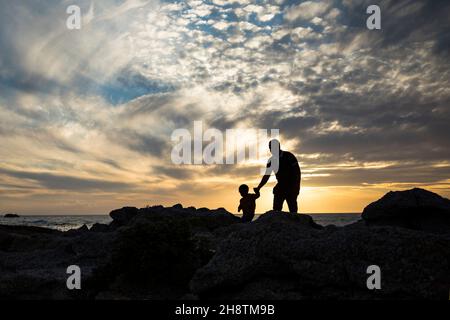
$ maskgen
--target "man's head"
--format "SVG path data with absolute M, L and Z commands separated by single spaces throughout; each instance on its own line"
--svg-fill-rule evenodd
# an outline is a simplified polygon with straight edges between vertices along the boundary
M 240 192 L 241 196 L 244 196 L 248 194 L 249 190 L 249 189 L 248 185 L 244 184 L 242 184 L 239 188 L 239 194 Z
M 274 139 L 269 142 L 269 147 L 270 151 L 272 154 L 276 154 L 280 152 L 280 144 L 279 140 L 275 139 Z

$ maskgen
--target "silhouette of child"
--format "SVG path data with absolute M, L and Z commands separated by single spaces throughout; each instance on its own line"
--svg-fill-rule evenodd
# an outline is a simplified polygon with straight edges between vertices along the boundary
M 242 197 L 240 200 L 240 204 L 238 208 L 238 212 L 243 211 L 242 222 L 250 222 L 254 219 L 256 205 L 256 201 L 260 196 L 259 190 L 255 189 L 254 188 L 255 194 L 249 194 L 249 187 L 244 184 L 239 187 L 239 193 L 240 193 Z

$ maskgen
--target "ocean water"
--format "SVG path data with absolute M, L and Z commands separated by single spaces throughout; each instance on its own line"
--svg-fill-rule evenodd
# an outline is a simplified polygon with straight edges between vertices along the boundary
M 16 225 L 31 226 L 42 227 L 64 231 L 78 228 L 84 225 L 86 225 L 90 228 L 93 224 L 98 223 L 108 224 L 113 220 L 107 215 L 55 215 L 51 216 L 47 215 L 35 215 L 31 216 L 21 216 L 18 218 L 8 218 L 0 217 L 0 225 Z
M 342 213 L 340 214 L 312 214 L 313 219 L 316 223 L 321 225 L 324 226 L 332 224 L 338 226 L 342 226 L 350 224 L 359 221 L 361 216 L 359 213 Z
M 336 213 L 334 214 L 323 213 L 319 214 L 309 214 L 317 224 L 324 226 L 328 225 L 343 226 L 356 222 L 361 219 L 360 218 L 360 214 L 352 213 Z
M 113 220 L 107 215 L 83 215 L 49 216 L 22 216 L 18 218 L 8 218 L 0 217 L 0 225 L 18 225 L 42 227 L 65 231 L 78 228 L 86 224 L 89 228 L 96 223 L 108 224 Z M 313 220 L 317 223 L 323 226 L 333 224 L 337 226 L 343 226 L 357 221 L 361 218 L 359 214 L 312 214 Z

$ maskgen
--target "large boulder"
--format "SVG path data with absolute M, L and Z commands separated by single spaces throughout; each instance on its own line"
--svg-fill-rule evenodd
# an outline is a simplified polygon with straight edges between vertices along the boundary
M 239 225 L 241 220 L 221 207 L 215 210 L 206 209 L 184 208 L 179 204 L 171 207 L 155 206 L 139 209 L 125 208 L 114 211 L 111 216 L 114 220 L 112 224 L 118 223 L 120 227 L 113 230 L 116 235 L 111 254 L 110 260 L 105 264 L 98 267 L 88 284 L 87 289 L 93 297 L 100 299 L 126 297 L 138 299 L 175 299 L 180 298 L 189 293 L 189 282 L 196 270 L 210 260 L 221 240 L 226 237 L 234 226 Z M 119 216 L 121 222 L 116 222 Z
M 185 223 L 189 223 L 194 230 L 201 229 L 213 230 L 217 228 L 228 226 L 240 222 L 240 218 L 237 217 L 223 208 L 213 209 L 202 208 L 198 209 L 192 207 L 184 208 L 178 204 L 172 207 L 154 206 L 139 209 L 132 207 L 126 207 L 112 211 L 110 215 L 113 220 L 111 224 L 113 228 L 115 227 L 128 225 L 142 221 L 158 221 L 162 219 L 173 218 L 182 219 Z
M 450 280 L 450 238 L 393 227 L 370 227 L 360 223 L 340 228 L 334 227 L 321 227 L 314 224 L 310 216 L 271 212 L 264 215 L 256 221 L 237 229 L 221 242 L 215 254 L 208 264 L 197 270 L 190 284 L 192 292 L 201 298 L 210 299 L 387 299 L 427 298 L 447 299 Z M 366 285 L 368 276 L 367 269 L 371 264 L 381 267 L 382 281 L 382 290 L 370 291 Z
M 125 225 L 130 221 L 137 215 L 138 211 L 138 209 L 134 207 L 122 207 L 124 208 L 114 210 L 109 213 L 111 214 L 109 214 L 113 221 L 111 224 L 115 226 L 121 226 Z
M 95 223 L 90 229 L 91 232 L 106 232 L 111 231 L 110 225 L 107 224 Z
M 5 218 L 19 218 L 20 216 L 18 214 L 8 213 L 9 214 L 5 214 L 4 217 Z
M 95 271 L 93 276 L 87 284 L 86 288 L 96 298 L 110 297 L 108 298 L 127 297 L 133 299 L 174 299 L 179 298 L 188 292 L 188 283 L 196 269 L 201 266 L 201 253 L 197 249 L 193 240 L 189 224 L 184 223 L 181 219 L 168 218 L 156 221 L 146 220 L 136 221 L 129 225 L 117 230 L 117 235 L 112 248 L 110 260 Z
M 442 197 L 432 192 L 423 189 L 415 188 L 415 189 L 404 191 L 390 192 L 378 200 L 368 205 L 364 210 L 362 214 L 362 218 L 368 225 L 393 225 L 418 230 L 441 233 L 450 232 L 450 200 Z

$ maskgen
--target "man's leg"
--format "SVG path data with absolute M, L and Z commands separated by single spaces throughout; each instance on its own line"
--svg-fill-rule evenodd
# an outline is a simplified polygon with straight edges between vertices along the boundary
M 273 206 L 273 210 L 278 211 L 282 211 L 283 203 L 285 199 L 285 198 L 283 194 L 275 193 L 274 196 Z
M 242 217 L 242 222 L 247 223 L 247 222 L 251 222 L 253 218 L 251 214 L 249 215 L 250 214 L 246 214 L 244 213 Z
M 297 197 L 298 195 L 296 194 L 294 195 L 288 195 L 286 198 L 287 203 L 289 208 L 289 211 L 292 213 L 296 213 L 298 212 Z

